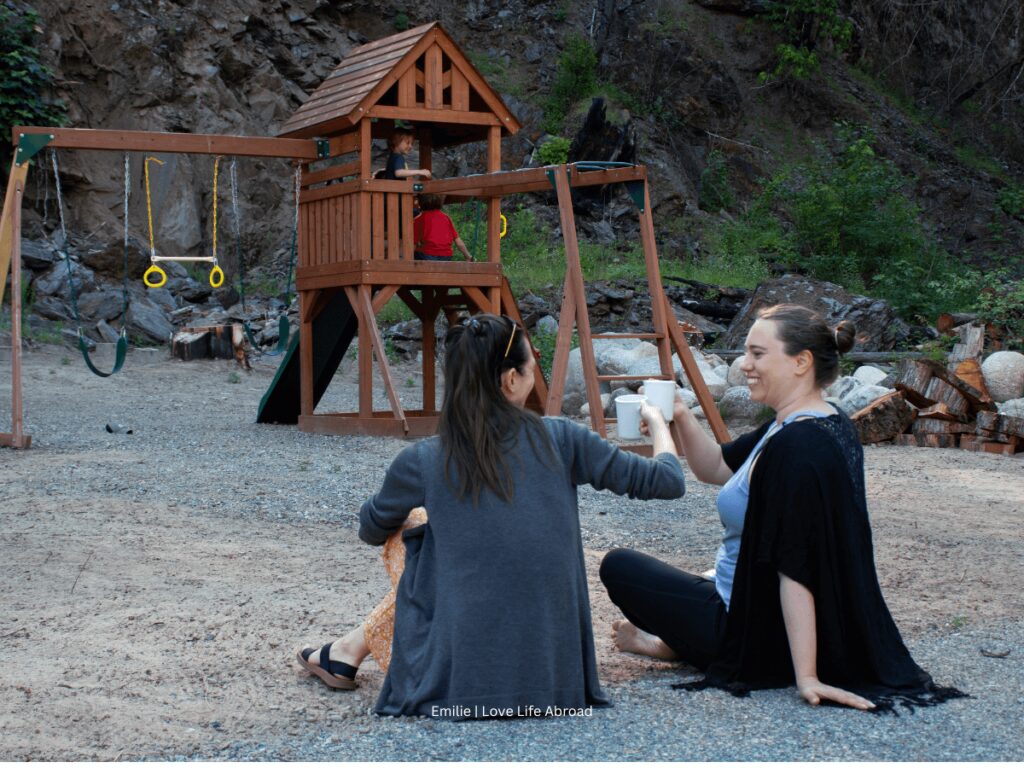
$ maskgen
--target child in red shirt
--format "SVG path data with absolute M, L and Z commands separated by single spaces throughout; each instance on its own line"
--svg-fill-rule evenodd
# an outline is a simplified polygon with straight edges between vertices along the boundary
M 420 194 L 419 199 L 421 213 L 413 221 L 414 227 L 415 259 L 429 261 L 450 261 L 453 255 L 452 244 L 454 242 L 467 261 L 472 261 L 472 257 L 456 230 L 450 218 L 442 211 L 443 197 L 435 194 Z

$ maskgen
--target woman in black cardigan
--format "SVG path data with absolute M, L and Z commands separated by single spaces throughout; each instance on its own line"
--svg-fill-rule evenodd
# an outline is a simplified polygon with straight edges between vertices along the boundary
M 619 650 L 688 662 L 707 671 L 705 680 L 684 687 L 718 686 L 741 694 L 753 688 L 785 687 L 795 682 L 801 696 L 813 705 L 828 701 L 864 710 L 890 708 L 896 700 L 920 706 L 962 695 L 959 691 L 935 687 L 929 675 L 913 662 L 888 611 L 877 580 L 864 488 L 863 452 L 849 418 L 824 400 L 822 391 L 837 377 L 839 356 L 853 347 L 854 325 L 844 321 L 833 331 L 811 309 L 783 304 L 762 312 L 748 334 L 743 365 L 753 400 L 771 407 L 777 416 L 757 430 L 721 447 L 704 431 L 692 413 L 678 402 L 674 416 L 689 466 L 700 481 L 723 486 L 717 501 L 725 532 L 713 578 L 691 575 L 634 550 L 612 550 L 601 564 L 601 578 L 611 598 L 627 618 L 612 625 Z

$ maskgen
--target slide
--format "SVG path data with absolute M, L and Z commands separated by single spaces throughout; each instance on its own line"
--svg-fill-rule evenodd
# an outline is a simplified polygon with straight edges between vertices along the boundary
M 343 290 L 338 291 L 313 322 L 314 376 L 314 407 L 328 387 L 340 363 L 358 330 L 357 318 Z M 260 402 L 256 423 L 296 424 L 300 411 L 300 376 L 299 333 L 295 335 L 270 386 Z

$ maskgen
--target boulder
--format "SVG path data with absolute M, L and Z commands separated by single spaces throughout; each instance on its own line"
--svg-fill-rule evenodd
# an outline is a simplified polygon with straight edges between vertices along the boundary
M 1024 398 L 1018 398 L 1001 402 L 997 411 L 1001 414 L 1017 418 L 1024 418 Z
M 858 387 L 863 386 L 863 382 L 852 376 L 842 376 L 830 385 L 825 391 L 827 397 L 841 400 L 844 396 Z
M 852 376 L 863 384 L 870 385 L 880 385 L 889 375 L 877 367 L 864 365 L 857 368 Z
M 697 408 L 699 410 L 699 405 L 696 396 L 692 390 L 677 388 L 676 393 L 687 407 L 691 409 Z
M 721 379 L 728 383 L 728 379 L 730 368 L 728 365 L 722 364 L 723 365 L 718 365 L 713 368 L 713 373 Z
M 21 250 L 22 264 L 28 269 L 38 272 L 50 269 L 60 257 L 48 241 L 39 241 L 22 239 L 21 244 Z
M 45 296 L 32 303 L 32 313 L 44 318 L 64 322 L 72 321 L 72 313 L 69 305 L 59 298 L 52 296 Z
M 856 413 L 864 408 L 879 398 L 893 391 L 874 385 L 860 385 L 839 399 L 839 406 L 848 416 Z
M 612 405 L 613 401 L 610 393 L 602 393 L 600 396 L 602 412 L 607 413 L 609 406 Z M 584 402 L 580 408 L 579 413 L 581 417 L 590 418 L 590 407 L 589 402 Z
M 128 328 L 131 333 L 140 335 L 151 341 L 162 344 L 168 342 L 174 331 L 174 327 L 165 314 L 157 305 L 147 299 L 143 298 L 133 300 L 130 307 Z
M 71 292 L 67 266 L 62 262 L 58 262 L 49 270 L 35 279 L 34 284 L 37 296 L 56 296 L 66 301 L 70 301 Z M 96 289 L 95 275 L 93 271 L 87 267 L 77 264 L 72 266 L 72 272 L 76 296 Z
M 990 394 L 996 402 L 1003 402 L 1024 397 L 1024 354 L 1014 351 L 997 351 L 988 356 L 982 364 L 982 372 Z
M 148 298 L 167 313 L 172 312 L 178 308 L 178 304 L 170 291 L 165 287 L 154 289 L 148 289 L 147 294 Z
M 849 320 L 857 326 L 857 348 L 864 350 L 890 350 L 910 336 L 910 327 L 898 317 L 892 307 L 885 301 L 850 293 L 838 285 L 798 275 L 788 274 L 780 278 L 762 283 L 735 317 L 726 334 L 717 343 L 724 348 L 739 348 L 743 346 L 746 335 L 761 309 L 781 303 L 792 303 L 808 307 L 822 315 L 827 323 L 833 327 L 843 320 Z
M 559 326 L 557 321 L 552 315 L 547 315 L 536 320 L 535 327 L 536 331 L 544 334 L 553 335 L 557 334 Z
M 105 320 L 101 319 L 96 323 L 95 328 L 96 333 L 102 342 L 115 343 L 119 340 L 119 335 L 118 331 L 108 324 Z
M 723 418 L 731 420 L 733 419 L 751 422 L 759 419 L 765 406 L 751 399 L 749 387 L 744 386 L 734 386 L 726 390 L 719 403 L 719 409 Z
M 78 307 L 80 316 L 87 320 L 101 320 L 108 321 L 120 316 L 124 310 L 124 297 L 121 290 L 104 289 L 82 294 L 78 299 Z
M 738 357 L 730 364 L 726 380 L 730 387 L 746 386 L 747 382 L 747 378 L 741 369 L 744 362 L 745 356 Z

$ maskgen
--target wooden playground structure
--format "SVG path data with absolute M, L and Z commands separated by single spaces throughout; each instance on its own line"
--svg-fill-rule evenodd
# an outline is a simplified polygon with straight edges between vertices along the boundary
M 573 331 L 577 330 L 593 429 L 606 437 L 608 424 L 601 405 L 600 384 L 637 376 L 598 376 L 592 340 L 604 338 L 641 338 L 657 344 L 661 373 L 656 378 L 674 380 L 672 354 L 677 354 L 717 440 L 726 441 L 728 434 L 662 288 L 645 167 L 594 162 L 502 171 L 501 139 L 520 130 L 515 117 L 442 28 L 435 22 L 353 49 L 283 127 L 278 138 L 24 127 L 14 128 L 15 155 L 0 224 L 0 300 L 9 263 L 12 277 L 12 432 L 0 434 L 2 444 L 27 448 L 30 438 L 23 434 L 20 357 L 20 211 L 29 161 L 44 147 L 57 148 L 284 158 L 301 165 L 296 287 L 299 293 L 300 328 L 260 404 L 257 420 L 262 423 L 296 423 L 304 431 L 331 434 L 364 434 L 414 437 L 435 434 L 438 424 L 434 324 L 441 311 L 454 323 L 460 311 L 503 313 L 522 325 L 517 305 L 501 265 L 501 198 L 511 194 L 555 189 L 567 262 L 551 382 L 539 377 L 528 405 L 547 416 L 560 414 Z M 637 208 L 654 325 L 646 334 L 591 334 L 572 203 L 572 188 L 623 183 Z M 413 260 L 413 198 L 420 192 L 444 195 L 448 202 L 486 200 L 486 259 L 468 262 L 431 262 Z M 477 175 L 423 181 L 374 179 L 372 164 L 373 139 L 390 137 L 398 121 L 412 123 L 419 143 L 420 168 L 431 169 L 433 150 L 471 142 L 486 142 L 486 172 Z M 394 296 L 404 302 L 422 323 L 422 408 L 404 409 L 393 381 L 376 316 Z M 358 346 L 359 404 L 354 413 L 316 413 L 316 407 L 354 338 Z M 373 410 L 375 362 L 390 404 L 389 411 Z

